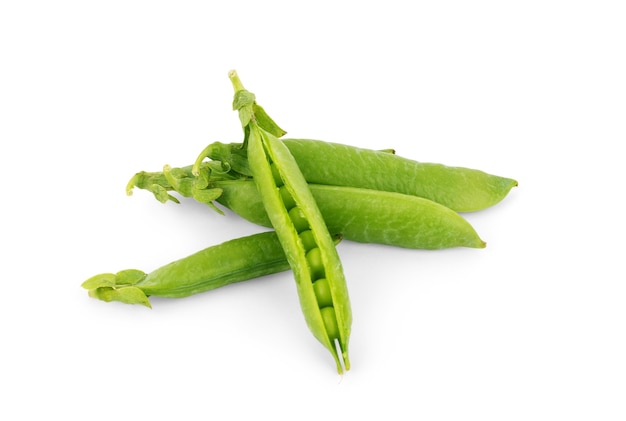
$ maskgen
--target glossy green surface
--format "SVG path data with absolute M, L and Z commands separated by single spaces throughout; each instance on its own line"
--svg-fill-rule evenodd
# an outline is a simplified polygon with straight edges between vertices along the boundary
M 347 288 L 340 260 L 332 239 L 306 181 L 288 148 L 272 133 L 280 131 L 272 120 L 268 123 L 257 119 L 255 108 L 254 95 L 244 90 L 235 72 L 231 72 L 229 76 L 235 89 L 234 109 L 238 110 L 246 138 L 248 163 L 263 206 L 271 223 L 277 234 L 294 275 L 301 307 L 307 324 L 312 333 L 332 353 L 339 373 L 349 369 L 348 344 L 352 318 Z M 332 314 L 326 310 L 324 318 L 312 284 L 320 277 L 325 277 L 328 283 L 332 300 Z M 298 234 L 310 230 L 316 247 L 308 252 Z M 283 185 L 295 204 L 290 210 L 286 205 L 285 191 L 281 199 L 280 189 Z M 306 257 L 313 256 L 313 260 Z
M 481 210 L 494 205 L 501 201 L 518 182 L 515 180 L 490 174 L 474 169 L 448 166 L 434 163 L 425 163 L 412 160 L 393 154 L 334 143 L 311 140 L 285 139 L 284 142 L 296 160 L 303 174 L 309 183 L 363 188 L 407 194 L 427 198 L 459 212 L 468 212 Z
M 148 296 L 156 296 L 174 298 L 184 297 L 218 288 L 230 284 L 288 270 L 289 266 L 281 245 L 275 232 L 265 232 L 227 241 L 221 244 L 209 247 L 191 255 L 163 266 L 147 274 L 141 271 L 132 269 L 119 272 L 99 274 L 85 281 L 82 286 L 89 291 L 90 296 L 106 301 L 119 301 L 131 304 L 140 304 L 151 307 Z
M 389 152 L 360 148 L 348 145 L 307 139 L 282 139 L 292 154 L 305 178 L 309 183 L 327 185 L 363 188 L 407 194 L 429 199 L 459 212 L 470 212 L 477 211 L 493 206 L 505 198 L 512 188 L 518 185 L 516 180 L 487 173 L 476 169 L 416 161 Z M 208 147 L 208 156 L 216 162 L 226 162 L 230 166 L 232 175 L 237 178 L 250 175 L 245 164 L 246 155 L 240 144 L 235 143 L 227 144 L 217 142 Z
M 330 232 L 342 233 L 344 239 L 364 243 L 375 243 L 415 249 L 439 249 L 455 247 L 483 248 L 485 244 L 470 223 L 459 214 L 439 204 L 423 198 L 395 193 L 344 187 L 338 187 L 308 184 Z M 271 225 L 261 202 L 261 197 L 252 180 L 234 180 L 216 183 L 223 192 L 217 201 L 249 221 L 267 227 Z

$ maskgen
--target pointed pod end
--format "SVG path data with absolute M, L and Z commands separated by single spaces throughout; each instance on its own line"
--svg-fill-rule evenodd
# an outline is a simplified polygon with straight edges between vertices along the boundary
M 336 352 L 335 351 L 335 356 L 337 367 L 338 374 L 342 375 L 346 372 L 350 370 L 350 362 L 348 354 L 347 349 L 343 349 L 338 339 L 335 339 L 334 343 Z
M 140 173 L 137 173 L 130 179 L 126 186 L 126 195 L 128 196 L 132 196 L 133 192 L 134 187 L 135 188 L 137 181 L 137 180 L 140 176 Z
M 343 358 L 343 363 L 345 371 L 349 371 L 350 369 L 350 361 L 347 352 L 345 352 L 342 354 Z

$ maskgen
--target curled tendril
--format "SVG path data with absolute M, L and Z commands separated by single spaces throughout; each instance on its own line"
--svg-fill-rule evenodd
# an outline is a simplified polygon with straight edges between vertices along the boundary
M 192 167 L 192 173 L 194 176 L 198 176 L 200 171 L 200 168 L 205 158 L 209 158 L 211 155 L 213 144 L 209 144 L 208 146 L 203 149 L 196 159 Z
M 204 163 L 209 167 L 211 171 L 211 173 L 217 176 L 226 176 L 232 169 L 231 165 L 229 162 L 219 161 L 211 161 L 211 162 Z
M 224 144 L 217 142 L 210 145 L 202 152 L 194 165 L 178 168 L 165 165 L 162 172 L 140 172 L 134 175 L 126 187 L 127 194 L 131 195 L 134 187 L 150 191 L 158 201 L 164 203 L 168 201 L 180 203 L 178 199 L 170 194 L 172 190 L 185 197 L 191 197 L 198 201 L 207 205 L 217 212 L 223 214 L 222 210 L 215 206 L 214 201 L 222 195 L 222 189 L 212 187 L 212 181 L 247 178 L 247 176 L 233 170 L 230 161 L 233 144 Z M 215 160 L 203 162 L 204 157 L 208 157 Z
M 163 167 L 163 175 L 171 187 L 176 191 L 185 197 L 191 197 L 198 201 L 207 205 L 220 214 L 224 214 L 222 210 L 216 207 L 213 201 L 220 197 L 222 193 L 222 189 L 216 188 L 209 188 L 211 172 L 208 165 L 201 165 L 197 176 L 189 176 L 187 172 L 182 169 L 171 168 L 168 164 Z
M 135 187 L 146 190 L 152 193 L 159 202 L 164 203 L 170 200 L 176 203 L 180 203 L 178 199 L 167 192 L 172 188 L 164 177 L 163 173 L 157 173 L 139 172 L 133 176 L 126 186 L 126 194 L 131 196 Z

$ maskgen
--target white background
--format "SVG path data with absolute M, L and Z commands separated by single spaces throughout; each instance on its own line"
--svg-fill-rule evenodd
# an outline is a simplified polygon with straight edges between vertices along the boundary
M 278 419 L 328 419 L 513 420 L 626 420 L 626 302 L 623 143 L 626 137 L 626 14 L 621 1 L 453 1 L 179 2 L 127 1 L 4 1 L 0 6 L 0 141 L 2 165 L 0 312 L 0 419 L 12 420 L 63 418 L 100 419 L 249 419 L 263 415 Z M 152 299 L 153 309 L 90 299 L 80 285 L 89 276 L 133 267 L 146 271 L 228 239 L 262 230 L 231 215 L 220 216 L 194 202 L 160 204 L 142 190 L 127 198 L 123 189 L 134 172 L 189 164 L 207 143 L 240 141 L 241 133 L 226 72 L 235 67 L 246 86 L 292 137 L 315 138 L 377 149 L 390 147 L 412 159 L 476 168 L 517 179 L 519 184 L 502 203 L 488 210 L 466 216 L 489 245 L 484 250 L 419 251 L 343 242 L 339 249 L 348 279 L 354 316 L 351 344 L 352 371 L 339 378 L 329 353 L 309 334 L 301 315 L 292 278 L 288 272 L 180 300 Z

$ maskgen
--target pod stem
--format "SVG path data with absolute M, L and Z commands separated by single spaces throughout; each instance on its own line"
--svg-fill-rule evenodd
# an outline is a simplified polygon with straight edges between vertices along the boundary
M 232 84 L 235 91 L 236 92 L 240 91 L 245 90 L 245 89 L 235 69 L 228 71 L 228 76 L 231 81 Z

